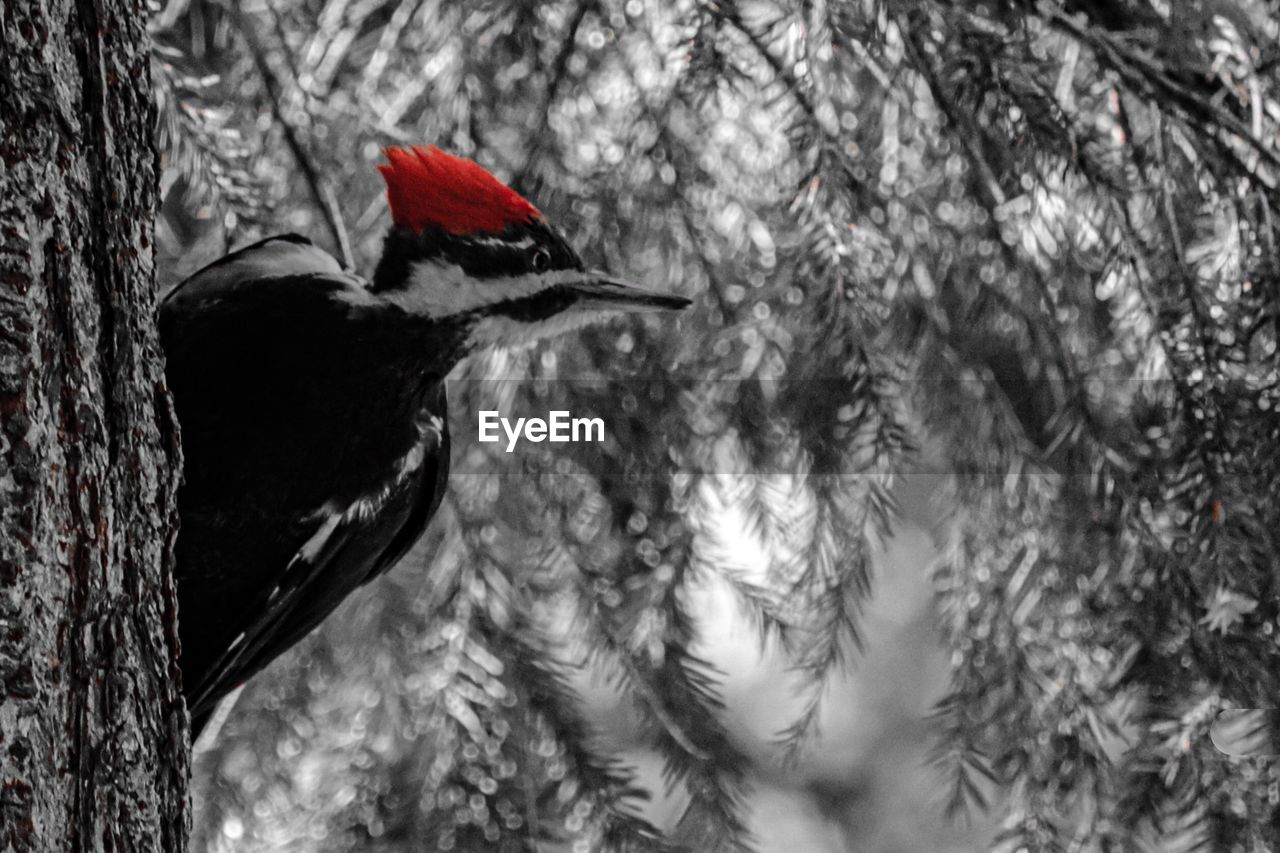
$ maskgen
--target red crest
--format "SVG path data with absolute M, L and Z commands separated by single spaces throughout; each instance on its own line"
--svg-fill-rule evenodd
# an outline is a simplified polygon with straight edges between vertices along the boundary
M 433 226 L 453 234 L 499 233 L 512 224 L 525 223 L 541 218 L 540 211 L 473 161 L 451 155 L 433 146 L 407 148 L 388 147 L 383 151 L 390 163 L 377 165 L 387 184 L 387 193 L 394 223 L 397 227 L 419 231 Z

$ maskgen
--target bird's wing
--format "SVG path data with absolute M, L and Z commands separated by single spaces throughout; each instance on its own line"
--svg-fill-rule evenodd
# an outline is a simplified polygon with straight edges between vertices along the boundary
M 287 233 L 266 238 L 215 260 L 172 288 L 162 296 L 161 302 L 213 295 L 245 282 L 252 282 L 288 276 L 317 276 L 327 278 L 348 276 L 336 258 L 313 244 L 307 238 L 297 234 Z
M 311 517 L 308 534 L 274 587 L 264 591 L 261 602 L 243 602 L 252 619 L 221 654 L 186 690 L 193 719 L 210 711 L 220 698 L 256 673 L 318 625 L 355 588 L 392 567 L 419 538 L 441 502 L 447 479 L 449 443 L 442 417 L 444 402 L 442 388 L 434 404 L 425 410 L 421 442 L 404 461 L 411 470 L 377 494 L 365 496 L 345 507 L 327 505 Z

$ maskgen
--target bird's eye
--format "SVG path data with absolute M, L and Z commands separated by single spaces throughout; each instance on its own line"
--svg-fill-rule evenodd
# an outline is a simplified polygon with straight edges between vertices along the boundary
M 544 272 L 549 269 L 551 262 L 550 254 L 545 249 L 538 249 L 533 254 L 530 261 L 532 269 L 536 272 Z

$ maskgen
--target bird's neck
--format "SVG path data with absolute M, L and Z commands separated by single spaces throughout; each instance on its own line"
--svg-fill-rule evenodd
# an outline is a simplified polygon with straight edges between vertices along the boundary
M 371 282 L 371 290 L 384 293 L 406 289 L 410 282 L 413 264 L 430 259 L 432 255 L 431 247 L 425 244 L 420 235 L 414 235 L 398 229 L 392 229 L 385 238 L 383 250 Z

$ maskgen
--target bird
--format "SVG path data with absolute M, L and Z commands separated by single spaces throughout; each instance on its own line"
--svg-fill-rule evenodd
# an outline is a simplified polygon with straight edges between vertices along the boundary
M 392 222 L 371 280 L 348 270 L 334 257 L 296 233 L 269 237 L 218 259 L 175 286 L 159 300 L 158 326 L 183 452 L 175 559 L 180 665 L 193 742 L 220 701 L 319 625 L 350 593 L 393 567 L 422 535 L 446 492 L 450 445 L 445 379 L 470 352 L 493 345 L 518 348 L 627 312 L 682 309 L 691 303 L 685 297 L 643 289 L 586 266 L 564 236 L 531 203 L 474 162 L 430 146 L 386 147 L 381 165 Z

